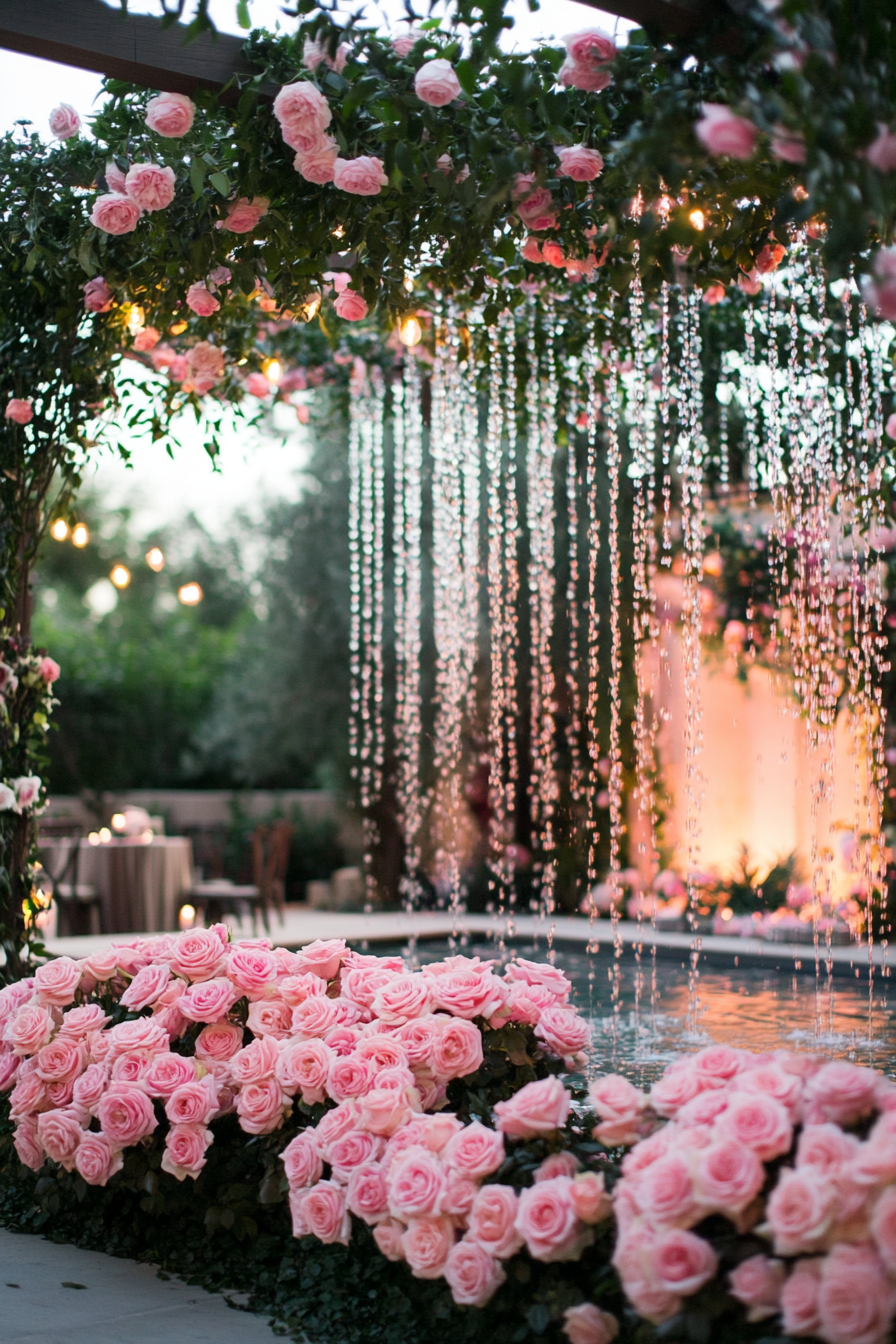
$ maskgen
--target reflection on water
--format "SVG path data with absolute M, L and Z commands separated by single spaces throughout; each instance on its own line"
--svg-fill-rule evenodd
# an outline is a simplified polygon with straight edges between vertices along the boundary
M 816 981 L 814 975 L 745 968 L 726 970 L 701 968 L 698 979 L 697 1031 L 688 1031 L 688 971 L 676 958 L 643 956 L 640 967 L 631 951 L 623 955 L 616 973 L 612 952 L 587 953 L 558 948 L 551 958 L 571 976 L 577 1007 L 594 1022 L 594 1070 L 619 1070 L 641 1084 L 653 1080 L 678 1053 L 695 1050 L 710 1041 L 722 1041 L 759 1051 L 780 1048 L 803 1050 L 872 1065 L 896 1077 L 896 993 L 889 995 L 890 981 L 877 975 L 870 990 L 867 979 L 853 981 L 845 977 Z M 436 961 L 449 953 L 445 943 L 420 943 L 417 948 L 418 962 Z M 493 946 L 478 943 L 462 949 L 467 955 L 495 956 Z M 518 954 L 542 961 L 547 957 L 543 944 L 537 949 L 518 946 Z

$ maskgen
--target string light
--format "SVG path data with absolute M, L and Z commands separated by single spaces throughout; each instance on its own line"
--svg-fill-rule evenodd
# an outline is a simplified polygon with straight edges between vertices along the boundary
M 127 819 L 124 813 L 118 812 L 112 815 L 110 824 L 113 831 L 122 832 L 126 829 L 127 823 Z
M 50 535 L 57 541 L 61 542 L 66 540 L 69 534 L 69 527 L 66 521 L 62 518 L 58 518 L 50 525 Z
M 706 219 L 704 212 L 699 209 L 694 209 L 689 213 L 688 218 L 690 223 L 695 230 L 702 231 L 705 229 Z
M 161 572 L 165 565 L 165 555 L 159 547 L 153 547 L 145 554 L 145 559 L 148 566 L 155 572 Z
M 79 523 L 73 528 L 71 536 L 72 544 L 77 548 L 81 549 L 87 546 L 89 539 L 89 532 L 87 527 L 84 523 Z
M 409 347 L 415 346 L 419 344 L 422 337 L 422 326 L 416 317 L 412 315 L 407 317 L 402 320 L 399 326 L 399 332 L 400 338 L 403 344 Z
M 300 317 L 307 323 L 314 319 L 320 309 L 322 300 L 320 293 L 315 293 L 309 297 L 299 310 Z
M 134 336 L 145 327 L 145 310 L 140 306 L 135 304 L 130 307 L 127 320 L 127 325 L 129 333 Z
M 271 383 L 275 384 L 279 384 L 282 374 L 282 366 L 280 360 L 275 358 L 269 358 L 262 361 L 261 370 Z
M 183 605 L 190 606 L 195 606 L 203 600 L 203 591 L 200 585 L 196 582 L 189 582 L 178 588 L 178 599 Z
M 121 564 L 116 564 L 110 572 L 110 579 L 114 586 L 119 589 L 123 589 L 127 587 L 131 580 L 131 575 L 129 569 L 125 566 Z

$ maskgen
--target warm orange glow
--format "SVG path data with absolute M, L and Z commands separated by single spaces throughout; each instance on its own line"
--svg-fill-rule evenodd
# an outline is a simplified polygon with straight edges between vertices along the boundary
M 706 223 L 706 219 L 703 211 L 699 209 L 694 209 L 689 214 L 688 219 L 694 229 L 698 231 L 703 231 Z
M 420 323 L 417 318 L 413 316 L 409 316 L 400 323 L 399 330 L 400 339 L 408 347 L 416 346 L 420 341 L 422 337 L 422 328 Z
M 282 366 L 280 361 L 275 358 L 264 359 L 261 366 L 261 370 L 271 383 L 278 384 L 282 376 Z
M 169 333 L 174 336 L 180 335 L 187 330 L 188 325 L 186 321 L 180 321 L 173 324 L 169 327 Z
M 146 554 L 145 559 L 148 566 L 155 572 L 159 572 L 164 568 L 165 562 L 165 555 L 159 547 L 152 547 Z
M 196 605 L 203 600 L 203 592 L 199 584 L 195 582 L 191 582 L 181 586 L 178 591 L 178 597 L 182 604 L 190 606 Z
M 73 528 L 71 539 L 74 546 L 78 548 L 82 548 L 86 547 L 89 541 L 89 531 L 85 524 L 79 523 Z
M 305 322 L 310 322 L 316 316 L 320 309 L 321 305 L 321 295 L 318 293 L 311 295 L 300 310 L 300 315 Z
M 124 589 L 129 585 L 131 578 L 130 572 L 126 566 L 119 564 L 114 566 L 110 573 L 110 579 L 114 586 L 119 589 Z
M 58 518 L 51 524 L 50 531 L 50 535 L 56 540 L 62 542 L 69 536 L 69 529 L 68 525 L 64 519 Z

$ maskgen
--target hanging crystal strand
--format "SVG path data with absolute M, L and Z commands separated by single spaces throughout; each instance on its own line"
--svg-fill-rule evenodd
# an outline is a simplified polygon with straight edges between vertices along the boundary
M 489 744 L 489 799 L 490 803 L 489 890 L 498 894 L 499 914 L 504 916 L 513 877 L 508 858 L 509 834 L 505 780 L 507 776 L 507 749 L 505 733 L 507 722 L 507 690 L 505 682 L 507 667 L 507 617 L 504 563 L 506 545 L 502 485 L 504 422 L 502 338 L 504 329 L 501 325 L 491 328 L 489 335 L 489 398 L 485 454 L 488 528 L 487 582 L 488 586 L 488 622 L 490 645 Z
M 743 371 L 745 434 L 747 450 L 747 478 L 750 508 L 755 510 L 758 485 L 759 441 L 758 428 L 758 402 L 761 395 L 756 384 L 755 312 L 752 303 L 746 309 L 744 314 L 745 336 L 745 367 Z
M 582 749 L 581 647 L 580 599 L 579 476 L 576 451 L 580 400 L 570 391 L 567 413 L 567 451 L 566 474 L 568 568 L 566 595 L 567 616 L 569 624 L 569 648 L 566 677 L 568 703 L 566 723 L 566 736 L 569 761 L 569 786 L 571 831 L 575 834 L 580 829 L 585 792 L 585 779 Z M 570 361 L 568 368 L 569 389 L 575 388 L 579 385 L 580 367 L 578 361 Z M 576 907 L 579 900 L 579 891 L 576 887 Z
M 349 653 L 350 657 L 350 689 L 349 750 L 352 779 L 360 782 L 362 729 L 361 688 L 361 423 L 362 416 L 361 399 L 366 370 L 358 377 L 358 368 L 350 381 L 349 426 L 349 499 L 348 522 L 350 611 Z
M 687 859 L 687 894 L 693 938 L 689 977 L 688 1031 L 697 1034 L 699 1005 L 697 992 L 700 943 L 696 930 L 698 892 L 695 880 L 699 861 L 700 843 L 700 812 L 702 796 L 699 760 L 702 748 L 700 680 L 701 658 L 701 623 L 700 589 L 703 572 L 703 473 L 705 445 L 702 433 L 702 383 L 699 294 L 692 292 L 683 296 L 683 342 L 680 380 L 685 421 L 681 440 L 682 514 L 684 562 L 683 604 L 682 609 L 685 710 L 685 829 Z
M 395 458 L 395 485 L 393 511 L 396 670 L 396 739 L 398 811 L 404 844 L 405 863 L 401 886 L 406 909 L 413 911 L 420 896 L 421 830 L 425 806 L 421 776 L 422 702 L 421 679 L 422 636 L 422 497 L 423 429 L 420 393 L 420 372 L 416 361 L 408 354 L 404 366 L 403 381 L 395 384 L 393 399 Z
M 531 646 L 530 709 L 531 754 L 530 813 L 538 850 L 539 899 L 543 916 L 553 913 L 556 875 L 555 850 L 555 821 L 558 796 L 555 744 L 555 691 L 552 661 L 552 639 L 555 591 L 554 544 L 555 517 L 553 463 L 556 444 L 558 388 L 554 352 L 555 323 L 553 311 L 549 305 L 543 324 L 544 350 L 540 369 L 531 369 L 527 394 L 528 428 L 527 477 L 528 481 L 527 518 L 530 543 L 529 577 Z M 530 357 L 535 362 L 535 311 L 533 306 L 530 323 Z
M 612 997 L 615 1029 L 621 1007 L 621 967 L 622 945 L 619 923 L 621 841 L 624 831 L 622 804 L 621 695 L 622 660 L 621 656 L 619 513 L 620 471 L 618 353 L 612 348 L 607 355 L 610 370 L 607 385 L 607 461 L 609 477 L 609 529 L 608 534 L 610 577 L 610 712 L 609 771 L 608 783 L 610 824 L 610 863 L 608 879 L 614 948 L 614 964 Z
M 671 342 L 670 285 L 664 280 L 661 289 L 661 319 L 660 332 L 661 366 L 660 417 L 661 430 L 662 484 L 663 512 L 661 565 L 670 567 L 672 562 L 671 507 L 671 355 L 670 346 Z
M 600 523 L 597 460 L 597 402 L 596 377 L 598 360 L 594 325 L 593 296 L 589 291 L 590 328 L 586 352 L 587 422 L 586 493 L 587 516 L 586 529 L 588 595 L 587 650 L 586 738 L 588 757 L 586 797 L 587 855 L 587 877 L 589 893 L 596 883 L 599 839 L 597 797 L 599 790 L 600 747 L 598 729 L 600 622 L 601 616 L 598 586 L 598 566 L 600 546 Z M 594 903 L 589 900 L 589 916 L 592 922 L 596 914 Z
M 518 552 L 519 514 L 517 495 L 517 436 L 516 322 L 512 313 L 508 311 L 501 315 L 504 345 L 502 376 L 503 390 L 503 418 L 506 440 L 503 464 L 503 565 L 504 569 L 503 664 L 504 721 L 503 734 L 506 757 L 504 780 L 504 817 L 509 841 L 514 843 L 517 833 L 517 813 L 520 772 L 518 741 L 520 716 L 519 705 L 518 659 L 519 651 L 518 612 L 520 589 Z M 507 938 L 514 934 L 513 916 L 515 901 L 514 865 L 508 860 L 508 905 L 506 929 Z

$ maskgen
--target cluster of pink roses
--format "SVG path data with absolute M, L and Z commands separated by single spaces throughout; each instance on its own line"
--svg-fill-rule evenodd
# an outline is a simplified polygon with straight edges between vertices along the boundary
M 559 74 L 559 82 L 567 87 L 574 87 L 587 92 L 600 92 L 612 83 L 612 74 L 606 67 L 617 57 L 617 49 L 611 37 L 598 28 L 582 30 L 566 37 L 567 56 Z
M 657 1323 L 679 1312 L 683 1302 L 716 1275 L 719 1261 L 711 1245 L 695 1229 L 710 1214 L 723 1214 L 739 1232 L 767 1240 L 774 1255 L 750 1254 L 729 1274 L 728 1291 L 746 1307 L 751 1322 L 778 1315 L 787 1336 L 815 1336 L 829 1344 L 883 1344 L 896 1314 L 896 1086 L 871 1069 L 782 1051 L 760 1056 L 719 1044 L 675 1063 L 646 1095 L 613 1074 L 592 1085 L 591 1094 L 601 1121 L 595 1132 L 606 1143 L 634 1144 L 622 1163 L 623 1178 L 613 1191 L 618 1239 L 614 1260 L 629 1298 L 638 1313 Z M 772 1183 L 765 1164 L 787 1157 Z M 848 1129 L 874 1121 L 864 1140 Z M 659 1116 L 670 1122 L 657 1129 Z
M 173 201 L 176 181 L 173 169 L 150 162 L 134 163 L 124 174 L 113 159 L 106 166 L 106 182 L 111 191 L 96 198 L 91 215 L 91 223 L 103 232 L 114 235 L 122 235 L 133 231 L 142 215 L 167 208 Z M 151 99 L 147 105 L 145 121 L 149 128 L 165 138 L 179 138 L 191 130 L 196 108 L 189 96 L 175 93 L 163 93 Z
M 225 925 L 118 945 L 79 961 L 62 956 L 36 969 L 35 974 L 0 991 L 0 1089 L 9 1090 L 17 1150 L 23 1162 L 36 1168 L 48 1157 L 80 1172 L 88 1183 L 104 1184 L 121 1165 L 123 1150 L 155 1131 L 161 1106 L 169 1122 L 164 1166 L 177 1177 L 196 1176 L 204 1164 L 212 1120 L 235 1111 L 244 1132 L 265 1135 L 280 1127 L 298 1095 L 308 1105 L 329 1100 L 362 1116 L 371 1134 L 388 1136 L 418 1113 L 444 1104 L 446 1084 L 476 1071 L 483 1060 L 481 1032 L 473 1020 L 530 1022 L 549 1052 L 576 1057 L 587 1042 L 588 1026 L 566 1003 L 570 986 L 560 972 L 523 961 L 512 964 L 503 978 L 477 959 L 456 958 L 411 974 L 399 958 L 380 958 L 348 951 L 343 940 L 318 941 L 294 953 L 257 939 L 230 944 Z M 113 1025 L 99 1000 L 111 993 L 129 1012 L 144 1014 Z M 200 1024 L 192 1057 L 171 1047 L 194 1024 Z M 234 1007 L 245 1001 L 245 1023 Z

